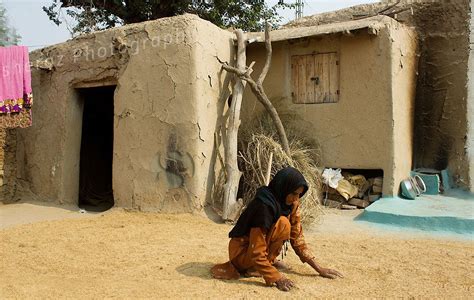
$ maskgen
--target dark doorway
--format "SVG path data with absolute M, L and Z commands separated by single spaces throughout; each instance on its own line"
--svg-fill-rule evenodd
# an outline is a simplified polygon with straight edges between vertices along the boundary
M 110 209 L 114 204 L 112 185 L 113 136 L 114 108 L 114 94 L 115 86 L 102 87 L 82 89 L 78 90 L 84 105 L 83 114 L 82 133 L 80 159 L 79 207 L 91 211 L 104 211 Z

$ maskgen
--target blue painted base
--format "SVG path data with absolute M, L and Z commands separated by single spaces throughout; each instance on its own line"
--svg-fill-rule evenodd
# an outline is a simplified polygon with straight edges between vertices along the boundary
M 457 190 L 450 190 L 447 194 L 441 195 L 423 195 L 413 200 L 406 200 L 398 197 L 386 198 L 382 198 L 371 205 L 360 215 L 355 219 L 365 221 L 401 227 L 407 227 L 430 231 L 440 231 L 453 232 L 463 234 L 474 234 L 474 195 L 469 193 Z

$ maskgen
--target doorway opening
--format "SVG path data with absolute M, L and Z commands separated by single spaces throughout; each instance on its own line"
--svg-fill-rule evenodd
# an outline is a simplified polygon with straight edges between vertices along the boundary
M 78 206 L 89 211 L 104 211 L 113 207 L 114 203 L 112 184 L 113 139 L 114 105 L 114 96 L 115 86 L 99 87 L 78 89 L 80 98 L 83 103 L 83 114 L 80 160 L 79 197 Z

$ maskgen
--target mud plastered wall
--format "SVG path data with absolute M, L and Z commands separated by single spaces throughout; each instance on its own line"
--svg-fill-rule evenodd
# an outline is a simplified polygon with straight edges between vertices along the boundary
M 7 130 L 0 130 L 0 201 L 7 203 L 16 201 L 20 199 L 18 194 L 20 194 L 19 191 L 22 191 L 22 187 L 19 183 L 16 177 L 16 131 L 11 129 Z
M 232 34 L 191 15 L 176 17 L 126 26 L 81 37 L 67 43 L 44 49 L 33 54 L 32 61 L 38 65 L 33 72 L 33 89 L 36 98 L 33 113 L 35 117 L 33 126 L 18 134 L 18 177 L 27 181 L 32 192 L 44 201 L 78 204 L 80 146 L 83 103 L 78 98 L 77 88 L 91 87 L 105 85 L 115 85 L 114 106 L 113 192 L 116 206 L 144 210 L 171 212 L 187 212 L 200 209 L 205 202 L 207 194 L 207 180 L 213 154 L 213 136 L 217 118 L 216 113 L 223 80 L 218 59 L 229 61 L 232 56 L 231 40 Z M 201 45 L 204 36 L 209 43 Z
M 474 1 L 471 1 L 470 28 L 470 47 L 468 73 L 468 88 L 467 109 L 468 131 L 468 138 L 467 149 L 469 157 L 470 187 L 471 192 L 474 193 Z
M 407 177 L 409 172 L 413 166 L 413 161 L 414 147 L 413 142 L 414 136 L 415 104 L 418 61 L 418 50 L 417 35 L 415 31 L 400 24 L 395 24 L 389 28 L 391 45 L 391 74 L 392 82 L 391 86 L 394 128 L 393 136 L 394 158 L 392 162 L 394 171 L 393 179 L 393 194 L 397 194 L 400 182 Z
M 399 59 L 400 50 L 395 58 L 391 53 L 400 48 L 404 51 L 407 71 L 414 73 L 413 62 L 415 54 L 412 40 L 407 44 L 404 39 L 413 39 L 402 34 L 392 36 L 391 29 L 387 26 L 375 36 L 367 34 L 368 30 L 348 36 L 338 34 L 295 41 L 275 43 L 271 68 L 264 84 L 266 92 L 283 118 L 292 122 L 285 124 L 294 128 L 301 135 L 317 141 L 321 148 L 321 161 L 324 166 L 329 167 L 364 169 L 383 169 L 384 175 L 383 194 L 388 195 L 397 194 L 400 174 L 408 174 L 411 164 L 411 146 L 402 151 L 395 147 L 396 142 L 406 145 L 411 143 L 411 135 L 403 135 L 411 125 L 413 98 L 409 98 L 414 86 L 410 83 L 406 86 L 408 90 L 398 101 L 405 104 L 408 110 L 402 117 L 394 118 L 392 86 L 394 79 L 392 75 L 392 59 Z M 291 56 L 314 53 L 337 52 L 340 60 L 340 94 L 338 103 L 314 104 L 294 104 L 291 95 Z M 250 92 L 246 90 L 243 104 L 244 124 L 248 123 L 262 112 L 262 107 Z M 249 46 L 248 61 L 256 61 L 255 73 L 259 74 L 264 62 L 265 54 L 263 44 Z M 405 76 L 395 79 L 399 84 L 403 84 Z M 400 166 L 395 174 L 395 165 Z
M 137 208 L 144 210 L 159 210 L 164 212 L 191 211 L 201 208 L 206 201 L 209 175 L 213 161 L 214 135 L 220 102 L 219 98 L 224 79 L 218 58 L 224 61 L 230 61 L 232 53 L 231 42 L 233 34 L 221 30 L 207 22 L 193 18 L 193 22 L 186 29 L 186 44 L 184 50 L 170 47 L 157 53 L 160 59 L 156 62 L 146 56 L 137 56 L 134 62 L 129 65 L 120 86 L 124 91 L 133 91 L 133 97 L 137 103 L 124 102 L 118 109 L 119 115 L 116 129 L 125 133 L 116 139 L 116 147 L 129 149 L 116 154 L 114 161 L 114 189 L 121 206 Z M 125 79 L 128 72 L 133 73 L 147 74 L 147 78 L 138 78 L 131 81 Z M 131 109 L 140 103 L 145 106 L 140 113 Z M 139 101 L 144 98 L 150 101 Z M 152 68 L 147 67 L 151 62 Z
M 449 3 L 434 3 L 428 6 L 421 7 L 416 13 L 414 23 L 420 33 L 421 45 L 421 52 L 416 104 L 415 151 L 415 166 L 442 169 L 448 168 L 453 176 L 455 184 L 462 187 L 469 187 L 469 165 L 467 153 L 467 88 L 466 90 L 469 51 L 468 2 L 460 0 Z

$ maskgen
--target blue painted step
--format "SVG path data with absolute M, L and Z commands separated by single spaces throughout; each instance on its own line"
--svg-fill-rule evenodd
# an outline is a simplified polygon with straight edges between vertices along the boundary
M 364 212 L 355 219 L 358 220 L 390 225 L 401 227 L 407 227 L 430 231 L 443 231 L 461 233 L 474 234 L 474 200 L 474 195 L 469 193 L 457 190 L 450 190 L 449 194 L 441 195 L 423 195 L 413 200 L 406 200 L 398 197 L 388 198 L 382 198 L 366 208 Z

